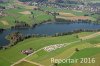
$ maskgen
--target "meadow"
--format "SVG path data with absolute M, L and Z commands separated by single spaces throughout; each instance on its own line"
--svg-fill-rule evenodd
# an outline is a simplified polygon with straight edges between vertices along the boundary
M 60 66 L 91 66 L 100 65 L 99 60 L 100 60 L 99 55 L 100 57 L 100 34 L 97 35 L 99 36 L 95 36 L 91 38 L 87 38 L 86 40 L 81 40 L 86 36 L 88 36 L 93 34 L 96 32 L 79 32 L 81 33 L 77 33 L 69 35 L 60 36 L 54 37 L 50 36 L 44 37 L 33 37 L 23 40 L 25 41 L 18 42 L 15 46 L 0 50 L 0 66 L 10 66 L 15 63 L 19 62 L 21 63 L 19 63 L 12 66 L 40 66 L 37 64 L 40 64 L 46 66 L 54 65 L 54 63 L 52 63 L 51 64 L 50 59 L 54 57 L 55 58 L 61 59 L 68 58 L 78 58 L 76 59 L 83 58 L 88 58 L 86 57 L 94 58 L 92 57 L 96 58 L 96 63 L 92 64 L 80 64 L 80 61 L 77 61 L 79 62 L 75 64 L 63 63 L 65 64 L 61 63 L 57 65 Z M 81 16 L 88 14 L 89 19 L 96 21 L 96 20 L 99 16 L 100 15 L 96 14 L 91 15 L 92 13 L 81 11 L 74 10 L 60 9 L 52 7 L 48 7 L 42 6 L 39 8 L 43 10 L 43 11 L 39 10 L 35 10 L 33 9 L 34 7 L 32 6 L 24 5 L 20 2 L 16 0 L 10 0 L 9 3 L 0 4 L 0 6 L 7 6 L 12 4 L 17 6 L 14 8 L 6 9 L 2 12 L 7 15 L 5 16 L 0 17 L 0 28 L 10 28 L 15 25 L 15 21 L 22 21 L 30 25 L 31 27 L 34 24 L 39 24 L 45 22 L 49 20 L 53 20 L 55 19 L 53 15 L 52 14 L 48 14 L 44 11 L 54 12 L 60 13 L 60 16 L 69 17 L 76 17 L 75 19 Z M 58 45 L 63 44 L 66 46 L 62 47 L 61 47 L 49 52 L 43 49 L 44 48 L 48 46 L 53 46 L 58 44 Z M 23 50 L 29 49 L 30 48 L 34 49 L 34 52 L 32 54 L 28 55 L 26 55 L 20 52 Z M 77 48 L 80 51 L 76 51 Z M 37 50 L 42 49 L 39 51 Z M 21 60 L 22 60 L 21 62 L 20 61 Z M 34 53 L 35 52 L 37 53 Z
M 28 57 L 27 59 L 26 57 L 27 60 L 35 62 L 46 65 L 50 64 L 50 61 L 49 61 L 51 57 L 60 58 L 65 58 L 70 56 L 70 54 L 71 56 L 74 51 L 75 53 L 75 48 L 79 48 L 80 50 L 86 48 L 94 47 L 94 44 L 91 44 L 91 41 L 93 38 L 87 40 L 81 41 L 78 37 L 77 39 L 76 34 L 72 34 L 74 35 L 61 36 L 57 37 L 49 37 L 33 38 L 27 39 L 21 42 L 20 42 L 16 45 L 12 47 L 5 50 L 0 50 L 0 64 L 1 66 L 3 65 L 8 66 L 14 63 L 27 56 L 27 55 L 22 54 L 21 51 L 22 50 L 29 49 L 27 48 L 32 48 L 36 51 L 41 48 L 45 47 L 46 46 L 58 44 L 68 43 L 75 42 L 75 43 L 73 43 L 69 45 L 64 48 L 61 48 L 54 51 L 50 52 L 49 53 L 43 50 L 40 51 L 35 54 L 32 54 L 34 55 Z M 85 37 L 85 34 L 88 35 L 88 33 L 82 33 L 77 35 L 84 35 Z M 94 41 L 98 44 L 99 42 L 100 44 L 100 41 L 96 41 L 98 42 Z M 98 39 L 100 38 L 100 37 L 95 37 Z M 76 42 L 74 41 L 78 41 L 80 42 Z
M 1 65 L 8 66 L 16 62 L 22 58 L 26 56 L 27 55 L 22 54 L 21 51 L 22 50 L 29 49 L 27 48 L 32 48 L 36 50 L 37 50 L 45 46 L 51 45 L 54 44 L 66 43 L 71 42 L 78 40 L 77 38 L 72 35 L 73 36 L 70 35 L 68 36 L 54 37 L 48 37 L 44 38 L 46 37 L 38 38 L 31 38 L 21 42 L 17 44 L 17 45 L 6 50 L 0 50 L 0 65 L 3 66 Z
M 15 20 L 20 21 L 26 22 L 26 23 L 30 25 L 34 24 L 38 24 L 45 21 L 49 20 L 53 20 L 53 16 L 51 15 L 49 15 L 41 11 L 37 10 L 34 10 L 30 9 L 32 10 L 28 9 L 20 8 L 21 9 L 16 8 L 14 9 L 8 9 L 3 12 L 7 15 L 5 17 L 4 15 L 1 19 L 0 17 L 0 28 L 10 28 L 10 27 L 15 25 Z M 3 24 L 2 21 L 5 21 L 9 24 L 7 25 Z M 31 14 L 25 14 L 21 12 L 25 12 L 25 11 L 29 12 Z M 33 16 L 31 13 L 31 12 L 33 12 Z M 33 17 L 34 15 L 34 19 Z

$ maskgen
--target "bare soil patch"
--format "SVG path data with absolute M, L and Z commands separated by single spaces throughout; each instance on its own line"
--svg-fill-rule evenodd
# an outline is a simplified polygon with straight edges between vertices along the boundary
M 2 25 L 8 25 L 10 24 L 6 21 L 2 21 L 0 22 L 4 24 Z
M 22 12 L 18 12 L 25 15 L 31 14 L 31 12 L 29 11 L 24 11 Z
M 75 15 L 71 13 L 69 13 L 59 12 L 60 17 L 61 16 L 70 17 L 74 17 Z
M 55 18 L 61 18 L 67 20 L 87 20 L 91 18 L 87 16 L 76 16 L 70 17 L 72 16 L 68 17 L 62 16 L 58 16 Z

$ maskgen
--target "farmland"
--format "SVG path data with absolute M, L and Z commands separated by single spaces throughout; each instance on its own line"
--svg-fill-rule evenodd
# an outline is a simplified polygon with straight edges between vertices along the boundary
M 41 38 L 31 38 L 26 40 L 22 42 L 21 42 L 15 46 L 9 49 L 5 50 L 1 50 L 0 57 L 1 57 L 0 64 L 1 66 L 2 64 L 5 65 L 3 64 L 4 62 L 6 66 L 8 66 L 13 63 L 17 61 L 26 56 L 26 55 L 21 54 L 21 50 L 26 49 L 31 47 L 35 49 L 35 50 L 39 50 L 38 49 L 43 47 L 46 46 L 55 44 L 68 43 L 76 41 L 78 41 L 79 39 L 79 42 L 75 43 L 70 44 L 72 45 L 67 46 L 64 48 L 63 48 L 50 52 L 49 53 L 43 50 L 42 50 L 31 56 L 28 56 L 30 57 L 26 59 L 33 61 L 38 62 L 45 65 L 46 63 L 47 65 L 50 64 L 50 61 L 49 61 L 51 57 L 60 58 L 69 57 L 74 52 L 75 47 L 78 47 L 80 49 L 84 48 L 88 48 L 89 46 L 89 48 L 95 46 L 91 44 L 91 40 L 94 40 L 92 39 L 86 40 L 82 42 L 80 42 L 80 40 L 81 39 L 76 38 L 75 35 L 70 35 L 68 36 L 55 37 L 51 38 L 53 37 Z M 97 45 L 100 41 L 99 40 L 94 42 L 96 43 Z M 99 39 L 99 37 L 97 37 L 95 38 Z M 72 50 L 72 52 L 70 51 L 68 50 Z M 68 53 L 68 55 L 65 54 Z M 12 53 L 14 54 L 11 54 Z
M 48 65 L 52 65 L 50 61 L 50 60 L 52 57 L 55 58 L 61 58 L 59 59 L 63 58 L 61 59 L 66 58 L 68 57 L 69 59 L 70 57 L 73 58 L 76 57 L 74 58 L 79 58 L 83 57 L 81 58 L 93 56 L 96 54 L 99 54 L 100 51 L 99 50 L 100 48 L 96 48 L 94 44 L 93 46 L 90 41 L 90 43 L 84 42 L 76 42 L 78 43 L 74 43 L 64 48 L 53 51 L 48 53 L 42 50 L 33 55 L 32 55 L 27 58 L 26 59 L 30 61 L 37 62 L 43 65 L 50 66 Z M 77 52 L 74 51 L 76 46 L 77 47 L 81 50 L 80 51 L 78 55 Z M 66 63 L 65 65 L 63 64 L 59 64 L 59 66 L 63 66 L 61 65 L 66 66 Z M 98 64 L 98 62 L 96 59 L 97 62 L 94 64 Z M 85 64 L 89 66 L 91 65 L 87 64 Z M 86 53 L 86 55 L 82 55 L 85 54 Z M 91 40 L 93 39 L 88 39 Z M 99 43 L 98 41 L 97 44 Z M 74 56 L 77 55 L 79 56 Z M 74 65 L 73 63 L 72 66 Z M 90 53 L 91 51 L 91 55 Z M 66 54 L 67 52 L 67 56 Z M 81 52 L 83 53 L 80 53 Z
M 73 1 L 74 0 L 67 0 L 69 1 L 61 0 L 65 3 L 57 1 L 53 3 L 46 0 L 41 1 L 41 2 L 37 0 L 35 1 L 31 1 L 31 0 L 27 2 L 26 0 L 20 0 L 22 1 L 16 0 L 7 0 L 7 2 L 4 2 L 0 1 L 0 66 L 99 66 L 100 64 L 99 62 L 100 60 L 100 15 L 98 5 L 94 5 L 98 7 L 93 8 L 95 7 L 91 6 L 93 5 L 99 1 L 100 0 L 93 1 L 93 0 L 89 0 L 84 2 L 82 1 L 78 2 L 77 0 Z M 92 59 L 91 62 L 85 62 L 81 63 L 80 64 L 81 60 L 78 60 L 77 63 L 63 62 L 60 60 L 71 59 L 82 59 L 80 58 L 87 59 Z M 61 59 L 58 61 L 53 61 L 50 59 Z M 64 19 L 66 21 L 60 21 L 59 19 L 63 20 Z M 90 1 L 92 2 L 90 3 L 89 3 Z
M 38 66 L 24 61 L 22 62 L 20 62 L 22 63 L 14 66 Z
M 6 13 L 8 15 L 1 18 L 0 18 L 0 23 L 2 23 L 3 20 L 5 20 L 6 22 L 9 23 L 9 25 L 6 25 L 6 27 L 3 27 L 3 28 L 7 28 L 12 26 L 15 25 L 14 21 L 17 19 L 18 21 L 23 21 L 31 25 L 31 24 L 36 24 L 36 23 L 38 24 L 39 23 L 43 22 L 43 21 L 50 20 L 50 19 L 53 20 L 53 16 L 52 15 L 47 15 L 47 14 L 45 14 L 44 12 L 38 11 L 36 10 L 36 11 L 33 11 L 33 10 L 27 10 L 27 9 L 9 9 L 4 11 L 4 13 Z M 30 14 L 32 12 L 34 13 L 34 18 L 32 18 L 32 15 Z M 1 26 L 0 27 L 2 27 L 2 25 L 4 25 L 5 26 L 4 24 L 1 24 Z M 25 13 L 26 11 L 28 14 Z M 44 18 L 42 18 L 43 16 Z M 24 14 L 23 13 L 24 13 Z

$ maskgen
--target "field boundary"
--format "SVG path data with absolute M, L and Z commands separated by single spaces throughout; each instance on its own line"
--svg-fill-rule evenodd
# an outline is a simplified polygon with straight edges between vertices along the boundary
M 33 64 L 40 66 L 44 66 L 44 65 L 34 62 L 27 60 L 23 60 L 23 61 Z
M 46 47 L 44 47 L 40 49 L 27 56 L 23 58 L 11 65 L 12 66 L 13 66 L 21 62 L 22 61 L 23 61 L 28 57 L 44 49 Z M 81 37 L 85 39 L 81 39 L 84 40 L 96 37 L 96 36 L 100 35 L 100 32 L 96 32 L 96 33 L 83 37 Z M 74 43 L 80 42 L 81 40 L 78 40 L 73 42 L 67 43 L 62 43 L 67 45 L 65 46 L 67 46 Z M 92 36 L 94 37 L 89 37 Z
M 11 65 L 12 66 L 13 66 L 23 61 L 28 57 L 44 49 L 44 47 L 40 49 L 29 55 L 25 57 Z M 67 45 L 65 46 L 67 46 L 74 43 L 80 42 L 80 40 L 79 40 L 77 41 L 76 41 L 68 43 L 62 43 Z
M 83 40 L 90 39 L 100 35 L 100 32 L 97 32 L 93 34 L 86 36 L 80 38 Z

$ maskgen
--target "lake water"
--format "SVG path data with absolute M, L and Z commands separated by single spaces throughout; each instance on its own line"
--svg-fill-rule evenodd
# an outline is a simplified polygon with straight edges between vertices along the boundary
M 46 23 L 39 25 L 38 26 L 34 28 L 24 29 L 7 29 L 1 33 L 0 34 L 0 45 L 3 46 L 9 44 L 9 41 L 5 39 L 5 35 L 6 36 L 11 33 L 14 32 L 18 31 L 19 32 L 20 32 L 25 35 L 30 34 L 28 35 L 35 34 L 43 34 L 52 35 L 56 33 L 70 32 L 74 30 L 81 29 L 90 29 L 90 30 L 94 29 L 92 30 L 96 29 L 100 29 L 100 24 L 84 23 L 69 23 L 71 24 L 65 23 L 59 23 L 61 22 L 57 23 L 56 22 L 54 23 Z

